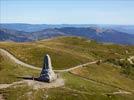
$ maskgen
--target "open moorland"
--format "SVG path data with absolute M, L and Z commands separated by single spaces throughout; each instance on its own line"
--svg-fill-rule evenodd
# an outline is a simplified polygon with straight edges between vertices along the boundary
M 76 37 L 59 37 L 57 38 L 49 39 L 32 42 L 25 42 L 21 43 L 11 42 L 0 42 L 0 48 L 6 51 L 12 55 L 20 61 L 37 68 L 41 68 L 43 64 L 43 59 L 45 54 L 49 54 L 51 56 L 53 68 L 56 72 L 61 80 L 54 84 L 50 83 L 44 83 L 46 87 L 40 83 L 32 84 L 33 80 L 25 80 L 24 77 L 38 77 L 40 73 L 40 70 L 32 69 L 22 65 L 18 64 L 14 61 L 7 55 L 0 51 L 0 100 L 77 100 L 90 100 L 88 99 L 95 100 L 133 100 L 134 98 L 134 46 L 130 46 L 101 43 L 97 43 L 96 41 L 88 40 L 84 38 Z M 82 65 L 85 64 L 87 65 L 66 71 L 65 69 L 73 68 L 79 65 Z M 88 63 L 95 61 L 97 63 Z M 61 72 L 58 70 L 62 70 Z

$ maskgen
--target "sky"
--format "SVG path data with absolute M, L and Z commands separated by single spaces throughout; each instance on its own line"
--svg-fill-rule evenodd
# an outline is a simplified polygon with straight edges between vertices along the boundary
M 134 25 L 134 0 L 0 0 L 0 23 L 21 23 L 40 24 L 110 24 L 129 25 Z

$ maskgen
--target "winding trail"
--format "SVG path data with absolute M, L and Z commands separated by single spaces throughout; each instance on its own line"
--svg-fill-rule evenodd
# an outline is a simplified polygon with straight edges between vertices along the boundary
M 12 54 L 5 50 L 0 48 L 0 54 L 9 58 L 11 58 L 9 59 L 17 64 L 21 65 L 25 67 L 26 67 L 33 69 L 40 70 L 42 69 L 29 64 L 27 64 L 21 61 L 12 55 Z
M 79 93 L 83 94 L 92 95 L 96 95 L 96 93 L 92 92 L 80 91 L 76 89 L 74 89 L 67 87 L 63 87 L 61 88 L 65 89 Z M 123 94 L 131 95 L 131 93 L 126 91 L 121 90 L 117 90 L 119 91 L 108 93 L 100 93 L 100 95 L 110 95 Z
M 117 88 L 119 91 L 111 93 L 103 93 L 106 94 L 133 94 L 131 92 L 133 91 L 129 91 L 120 87 L 106 83 L 105 82 L 97 81 L 93 79 L 91 79 L 84 77 L 81 76 L 73 73 L 71 72 L 69 72 L 69 73 L 78 77 L 84 80 L 89 81 L 93 83 L 102 84 L 100 85 L 110 86 L 114 88 Z
M 67 87 L 62 87 L 63 89 L 67 89 L 67 90 L 79 93 L 83 94 L 94 95 L 95 95 L 95 93 L 85 92 L 87 91 L 82 91 L 75 89 L 74 89 Z
M 9 60 L 11 60 L 17 64 L 21 65 L 28 68 L 39 70 L 41 70 L 41 68 L 36 67 L 32 65 L 25 63 L 13 56 L 12 54 L 5 50 L 0 48 L 0 54 L 9 58 L 11 59 Z M 71 68 L 60 70 L 53 70 L 56 72 L 67 72 L 78 68 L 86 66 L 90 64 L 94 64 L 98 62 L 99 61 L 92 61 L 94 62 L 89 62 L 82 64 L 76 66 Z
M 15 87 L 20 85 L 21 86 L 23 84 L 27 84 L 28 86 L 32 86 L 32 88 L 36 90 L 39 89 L 48 88 L 52 88 L 64 86 L 64 80 L 60 77 L 58 78 L 54 81 L 50 83 L 45 82 L 41 82 L 33 80 L 25 80 L 14 82 L 10 84 L 0 84 L 0 89 L 9 88 L 7 87 L 15 86 Z
M 92 61 L 94 62 L 90 62 L 78 65 L 74 67 L 62 70 L 53 70 L 56 72 L 68 72 L 75 69 L 86 66 L 88 65 L 97 63 L 99 61 Z
M 26 83 L 33 86 L 35 90 L 36 89 L 41 88 L 46 88 L 57 87 L 65 85 L 64 84 L 64 80 L 61 78 L 57 79 L 54 83 L 53 81 L 51 84 L 39 82 L 31 80 L 24 80 L 16 82 L 14 82 L 10 84 L 0 84 L 0 89 L 7 88 L 11 86 L 12 86 L 22 83 Z M 15 63 L 23 66 L 29 68 L 37 70 L 41 70 L 41 68 L 36 67 L 32 65 L 25 63 L 13 56 L 12 54 L 5 50 L 0 48 L 0 54 L 5 57 L 9 58 L 11 61 Z M 53 70 L 56 72 L 67 72 L 73 70 L 77 68 L 83 67 L 88 65 L 91 64 L 97 63 L 97 61 L 93 61 L 95 62 L 90 62 L 83 64 L 70 68 L 62 70 Z
M 18 84 L 26 83 L 30 86 L 33 86 L 33 89 L 47 88 L 51 88 L 56 87 L 64 86 L 64 80 L 61 78 L 57 79 L 55 82 L 51 83 L 44 83 L 36 81 L 30 80 L 24 80 L 16 82 L 14 82 L 10 84 L 0 84 L 0 89 L 7 88 L 11 86 L 20 85 Z M 0 48 L 0 53 L 1 55 L 9 58 L 9 59 L 17 64 L 21 65 L 25 67 L 37 70 L 41 70 L 41 68 L 36 67 L 32 65 L 25 63 L 13 56 L 12 54 L 5 50 Z M 80 77 L 85 80 L 101 84 L 106 85 L 108 85 L 119 89 L 119 91 L 111 93 L 104 93 L 101 95 L 107 95 L 111 94 L 115 95 L 118 94 L 131 94 L 131 92 L 129 92 L 119 87 L 118 87 L 111 85 L 101 82 L 96 81 L 91 79 L 88 79 L 77 75 L 76 76 Z M 70 71 L 78 68 L 86 66 L 90 64 L 94 64 L 98 62 L 98 60 L 96 60 L 96 61 L 84 63 L 85 64 L 81 64 L 74 67 L 62 70 L 53 70 L 56 72 L 69 72 L 74 75 L 76 74 L 71 73 Z M 93 95 L 94 93 L 93 94 L 83 91 L 81 91 L 69 88 L 67 88 L 65 89 L 72 90 L 75 92 L 82 93 L 90 95 Z M 4 100 L 2 95 L 0 95 L 0 99 L 3 100 Z

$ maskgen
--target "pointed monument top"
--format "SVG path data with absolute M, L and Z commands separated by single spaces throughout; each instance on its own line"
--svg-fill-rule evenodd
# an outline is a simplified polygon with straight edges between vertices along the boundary
M 50 57 L 47 53 L 44 58 L 44 66 L 42 66 L 46 69 L 48 69 L 52 70 L 51 58 Z
M 49 55 L 49 54 L 44 55 L 47 56 L 51 57 Z

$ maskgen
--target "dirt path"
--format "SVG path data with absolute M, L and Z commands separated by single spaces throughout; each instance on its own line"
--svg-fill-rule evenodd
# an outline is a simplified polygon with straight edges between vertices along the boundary
M 97 94 L 93 92 L 92 93 L 90 92 L 82 91 L 76 90 L 78 89 L 74 89 L 67 87 L 63 87 L 61 88 L 65 89 L 79 93 L 84 94 L 93 95 Z M 109 93 L 103 93 L 100 95 L 110 95 L 123 94 L 129 94 L 127 95 L 133 94 L 131 92 L 123 91 L 124 90 L 120 90 L 115 92 Z
M 21 81 L 17 81 L 19 82 L 14 82 L 10 84 L 0 84 L 0 89 L 8 88 L 8 87 L 16 85 L 23 83 L 25 82 Z
M 18 87 L 21 83 L 22 86 L 22 84 L 26 84 L 34 89 L 38 89 L 47 88 L 52 88 L 64 86 L 64 80 L 61 78 L 57 78 L 56 80 L 50 83 L 45 82 L 41 82 L 33 80 L 24 80 L 16 82 L 14 82 L 10 84 L 0 84 L 0 89 L 9 88 L 7 87 L 16 86 L 17 85 Z M 0 100 L 1 100 L 1 99 L 0 98 Z
M 57 80 L 51 83 L 45 83 L 32 80 L 25 80 L 17 82 L 13 82 L 12 84 L 0 84 L 0 89 L 7 88 L 11 86 L 17 85 L 22 83 L 26 83 L 30 86 L 33 86 L 34 89 L 43 88 L 49 88 L 63 86 L 64 84 L 64 80 L 62 78 L 58 78 Z M 7 57 L 11 59 L 9 60 L 11 60 L 17 64 L 21 65 L 28 68 L 39 70 L 41 70 L 41 68 L 36 67 L 23 62 L 18 59 L 11 54 L 7 51 L 3 49 L 0 49 L 0 54 L 2 54 L 2 55 Z M 90 62 L 76 66 L 68 69 L 60 70 L 53 70 L 56 72 L 67 72 L 75 69 L 81 67 L 88 66 L 86 65 L 97 63 L 97 61 L 93 61 L 95 62 Z
M 21 61 L 15 57 L 7 51 L 3 49 L 0 48 L 0 54 L 2 54 L 2 55 L 7 57 L 11 59 L 11 60 L 17 64 L 21 65 L 28 68 L 39 70 L 41 70 L 41 68 L 36 67 L 32 65 L 25 63 Z M 56 72 L 67 72 L 73 70 L 77 68 L 86 66 L 90 64 L 94 64 L 98 62 L 96 61 L 92 61 L 94 62 L 86 62 L 88 63 L 78 65 L 74 67 L 62 70 L 53 70 Z
M 119 91 L 111 93 L 105 93 L 102 95 L 111 95 L 124 94 L 131 95 L 133 93 L 125 91 L 121 90 L 120 90 Z
M 83 77 L 79 75 L 75 74 L 71 72 L 70 73 L 70 74 L 74 75 L 84 80 L 88 81 L 99 84 L 113 87 L 114 88 L 116 88 L 120 90 L 118 92 L 108 93 L 104 93 L 107 94 L 133 94 L 131 92 L 124 89 L 116 86 L 114 85 L 109 84 L 104 82 L 98 81 L 91 79 Z
M 30 68 L 38 70 L 41 70 L 41 68 L 36 67 L 25 63 L 16 58 L 11 54 L 7 51 L 3 49 L 0 48 L 0 54 L 4 56 L 8 57 L 17 64 Z
M 31 86 L 34 88 L 32 89 L 37 89 L 48 88 L 52 88 L 64 86 L 64 80 L 61 78 L 59 78 L 54 81 L 50 83 L 45 82 L 41 82 L 32 80 L 25 80 L 25 82 L 29 85 L 27 86 Z
M 133 94 L 130 92 L 120 90 L 118 92 L 114 92 L 111 94 Z
M 75 89 L 74 89 L 67 87 L 63 87 L 61 88 L 65 89 L 75 92 L 83 94 L 94 95 L 96 93 L 85 92 L 87 91 L 82 91 Z
M 90 62 L 78 65 L 74 67 L 62 70 L 53 70 L 56 72 L 67 72 L 78 68 L 83 67 L 88 65 L 97 63 L 99 61 L 92 61 L 94 62 Z
M 9 88 L 7 87 L 18 85 L 24 83 L 25 83 L 29 86 L 32 86 L 34 90 L 35 89 L 48 88 L 52 88 L 57 87 L 64 86 L 64 80 L 62 78 L 58 78 L 57 80 L 51 83 L 40 82 L 32 80 L 24 80 L 16 82 L 14 82 L 10 84 L 0 84 L 0 89 Z M 25 67 L 34 69 L 39 70 L 41 70 L 41 68 L 36 67 L 25 63 L 16 58 L 11 54 L 7 51 L 3 49 L 0 49 L 0 54 L 9 58 L 17 64 L 21 65 Z M 90 62 L 83 64 L 70 68 L 62 70 L 53 70 L 56 72 L 66 72 L 82 67 L 86 66 L 90 64 L 94 64 L 98 62 L 99 61 L 92 61 L 94 62 Z M 113 95 L 118 94 L 131 94 L 131 92 L 128 92 L 122 89 L 118 87 L 112 86 L 116 88 L 120 89 L 122 90 L 116 91 L 118 92 L 108 93 L 104 93 L 105 95 L 108 94 L 115 94 Z M 93 82 L 102 84 L 107 85 L 109 85 L 104 83 L 98 82 L 97 82 L 94 80 L 92 80 L 81 77 L 82 78 L 85 80 Z M 73 90 L 74 91 L 81 93 L 90 94 L 88 93 L 83 91 L 81 92 L 82 91 Z M 0 100 L 4 100 L 2 99 L 1 98 L 3 98 L 2 95 L 0 95 Z M 70 90 L 71 90 L 73 89 L 67 88 Z M 73 74 L 72 72 L 71 74 Z M 92 95 L 91 93 L 90 95 Z

